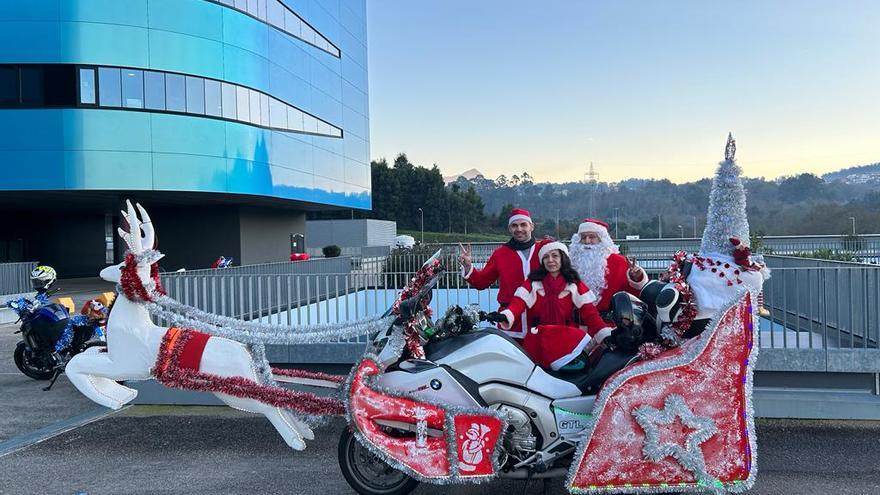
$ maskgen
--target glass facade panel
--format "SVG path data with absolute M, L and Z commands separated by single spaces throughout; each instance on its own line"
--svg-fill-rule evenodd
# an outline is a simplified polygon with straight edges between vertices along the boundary
M 248 121 L 259 126 L 261 121 L 260 114 L 261 107 L 260 102 L 260 93 L 256 91 L 252 90 L 248 90 L 249 94 L 249 98 L 250 114 Z
M 165 110 L 165 74 L 160 72 L 146 71 L 144 74 L 145 100 L 145 108 L 157 110 Z
M 288 121 L 287 128 L 294 131 L 303 131 L 303 112 L 293 107 L 288 107 Z
M 247 12 L 252 15 L 256 17 L 260 16 L 259 15 L 258 0 L 247 0 Z
M 20 78 L 21 104 L 27 106 L 41 106 L 45 104 L 44 97 L 45 88 L 44 87 L 44 71 L 42 67 L 21 67 Z
M 250 120 L 249 89 L 241 87 L 236 87 L 237 120 L 245 122 L 249 122 Z
M 233 119 L 237 119 L 236 106 L 236 86 L 226 83 L 222 83 L 222 113 L 224 118 Z
M 221 99 L 221 84 L 219 81 L 209 80 L 204 80 L 205 100 L 205 114 L 212 116 L 222 116 Z
M 205 114 L 205 94 L 204 79 L 197 77 L 186 76 L 186 109 L 187 113 L 200 114 Z
M 122 102 L 121 95 L 121 90 L 120 69 L 116 68 L 99 68 L 99 82 L 100 88 L 99 95 L 100 105 L 110 107 L 120 107 Z
M 318 129 L 318 122 L 316 118 L 308 114 L 303 113 L 303 131 L 311 133 L 317 133 Z
M 182 112 L 186 111 L 186 97 L 185 80 L 184 76 L 175 74 L 165 74 L 166 100 L 166 110 Z M 101 88 L 100 93 L 103 93 L 103 88 Z
M 7 106 L 19 104 L 19 71 L 18 67 L 0 67 L 0 105 Z
M 123 106 L 130 108 L 144 108 L 144 90 L 143 71 L 139 70 L 126 69 L 122 71 L 122 96 Z
M 269 103 L 270 98 L 265 94 L 261 94 L 260 99 L 261 117 L 260 124 L 268 127 L 270 124 L 270 116 L 269 112 L 270 102 Z
M 269 23 L 276 26 L 283 27 L 284 25 L 285 13 L 286 9 L 282 6 L 278 0 L 268 0 L 268 9 L 267 18 Z
M 301 35 L 303 25 L 301 20 L 292 12 L 285 9 L 285 15 L 284 30 L 295 36 L 300 37 Z
M 97 103 L 96 98 L 96 91 L 95 70 L 91 68 L 79 68 L 79 79 L 80 103 L 92 105 Z
M 270 98 L 270 125 L 274 128 L 287 128 L 287 110 L 284 103 L 274 98 Z

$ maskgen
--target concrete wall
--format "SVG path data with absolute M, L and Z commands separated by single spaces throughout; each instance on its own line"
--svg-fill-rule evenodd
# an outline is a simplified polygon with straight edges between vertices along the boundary
M 183 267 L 188 269 L 207 268 L 220 256 L 233 257 L 237 265 L 241 257 L 241 237 L 238 207 L 213 205 L 204 207 L 186 206 L 171 208 L 158 208 L 146 205 L 155 225 L 160 251 L 166 255 L 159 263 L 165 270 L 174 271 Z M 117 236 L 115 240 L 117 244 L 117 252 L 125 249 L 124 242 Z
M 305 233 L 305 213 L 292 210 L 279 210 L 259 209 L 242 207 L 240 213 L 240 239 L 241 243 L 240 258 L 235 261 L 234 265 L 284 261 L 289 260 L 290 250 L 290 234 Z
M 333 244 L 343 247 L 355 247 L 392 245 L 396 234 L 396 222 L 381 220 L 354 219 L 350 220 L 322 220 L 310 221 L 306 223 L 306 248 L 319 248 Z

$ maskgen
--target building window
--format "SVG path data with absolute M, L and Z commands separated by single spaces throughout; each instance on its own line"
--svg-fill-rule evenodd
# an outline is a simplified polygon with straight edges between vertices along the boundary
M 97 103 L 96 96 L 96 92 L 95 69 L 91 68 L 79 68 L 79 86 L 80 96 L 79 103 L 87 105 L 93 105 Z
M 19 102 L 19 67 L 0 67 L 0 106 L 16 106 Z
M 186 76 L 186 112 L 196 114 L 205 114 L 205 108 L 204 79 L 190 76 Z
M 125 69 L 122 73 L 122 94 L 123 106 L 130 108 L 144 108 L 144 90 L 143 71 L 139 70 Z
M 219 117 L 222 116 L 221 97 L 221 84 L 219 81 L 209 80 L 205 80 L 204 83 L 205 105 L 205 111 L 206 115 Z
M 166 110 L 166 89 L 165 74 L 160 72 L 146 71 L 144 74 L 145 100 L 145 108 L 155 110 Z
M 245 122 L 250 122 L 249 90 L 243 87 L 236 87 L 237 120 Z
M 121 97 L 121 90 L 120 69 L 116 68 L 102 68 L 98 69 L 100 94 L 100 105 L 107 107 L 120 107 L 122 102 Z
M 260 125 L 261 121 L 260 116 L 261 105 L 260 104 L 260 93 L 254 90 L 249 90 L 249 97 L 250 115 L 249 122 L 256 125 Z
M 37 66 L 26 66 L 21 68 L 21 82 L 20 86 L 21 94 L 21 104 L 25 106 L 44 106 L 46 103 L 44 97 L 45 90 L 44 83 L 44 68 Z
M 222 83 L 222 117 L 235 120 L 237 118 L 236 105 L 236 86 L 226 83 Z
M 173 74 L 166 74 L 165 81 L 165 85 L 166 93 L 165 97 L 166 101 L 166 108 L 170 111 L 185 112 L 186 108 L 186 98 L 185 81 L 184 76 Z
M 233 8 L 260 20 L 282 31 L 338 58 L 342 57 L 340 50 L 322 34 L 313 28 L 280 0 L 209 0 L 217 3 Z

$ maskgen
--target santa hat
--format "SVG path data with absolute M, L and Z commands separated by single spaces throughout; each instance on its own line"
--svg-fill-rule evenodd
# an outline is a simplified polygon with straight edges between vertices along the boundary
M 581 223 L 578 228 L 578 234 L 586 232 L 591 232 L 602 233 L 604 232 L 607 236 L 609 226 L 607 223 L 597 219 L 593 219 L 587 218 Z
M 563 243 L 558 241 L 554 241 L 543 245 L 539 251 L 539 260 L 543 260 L 544 256 L 553 250 L 559 250 L 566 255 L 569 255 L 567 246 Z
M 706 226 L 702 238 L 700 253 L 704 255 L 711 254 L 733 255 L 735 247 L 729 240 L 735 238 L 745 243 L 749 242 L 749 227 L 746 211 L 746 194 L 740 177 L 741 169 L 734 161 L 735 151 L 735 142 L 729 134 L 725 152 L 725 160 L 720 163 L 712 183 Z
M 527 210 L 523 209 L 516 208 L 511 211 L 511 215 L 508 221 L 508 226 L 514 222 L 522 220 L 526 220 L 531 223 L 533 223 L 530 214 Z

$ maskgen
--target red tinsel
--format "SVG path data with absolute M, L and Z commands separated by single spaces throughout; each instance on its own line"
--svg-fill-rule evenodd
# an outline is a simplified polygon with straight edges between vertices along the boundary
M 440 266 L 440 260 L 434 260 L 431 264 L 420 269 L 404 288 L 398 298 L 393 305 L 392 312 L 395 315 L 399 315 L 400 311 L 399 307 L 402 302 L 418 294 L 429 280 L 433 277 Z M 425 355 L 424 350 L 421 344 L 418 332 L 414 328 L 413 320 L 406 322 L 404 335 L 407 349 L 414 358 L 419 359 L 424 359 Z M 431 315 L 431 308 L 424 308 L 424 312 L 429 318 Z
M 293 410 L 304 414 L 313 415 L 340 416 L 344 414 L 344 405 L 340 400 L 328 397 L 322 397 L 306 392 L 298 392 L 280 387 L 263 385 L 240 376 L 226 377 L 183 368 L 178 364 L 185 345 L 191 334 L 191 330 L 183 329 L 171 346 L 171 331 L 167 332 L 163 338 L 158 357 L 152 373 L 157 381 L 170 388 L 221 393 L 241 398 L 252 399 L 276 407 Z
M 152 301 L 152 298 L 144 286 L 137 272 L 138 264 L 133 253 L 127 252 L 125 256 L 125 262 L 121 271 L 120 284 L 125 296 L 130 300 L 136 302 L 143 302 Z M 150 276 L 155 284 L 155 291 L 160 294 L 164 295 L 166 293 L 160 283 L 158 263 L 153 263 L 150 268 Z
M 272 368 L 272 374 L 282 376 L 328 381 L 336 383 L 343 383 L 346 377 L 342 375 L 335 375 L 319 372 L 315 372 L 298 369 Z
M 668 281 L 673 284 L 680 294 L 681 300 L 681 308 L 678 316 L 672 326 L 678 336 L 680 337 L 689 330 L 692 323 L 698 313 L 692 291 L 681 269 L 687 258 L 687 254 L 683 251 L 677 251 L 673 257 L 673 261 L 667 272 Z M 702 263 L 702 259 L 694 256 L 693 260 L 695 265 Z

